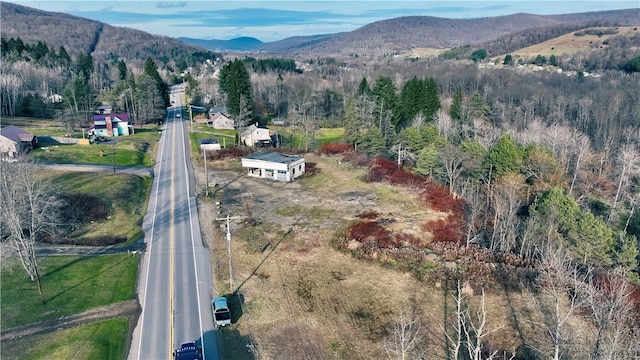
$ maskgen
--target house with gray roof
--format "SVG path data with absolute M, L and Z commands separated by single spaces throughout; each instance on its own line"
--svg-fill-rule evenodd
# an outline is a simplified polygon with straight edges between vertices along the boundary
M 247 169 L 247 175 L 253 177 L 264 178 L 282 181 L 291 181 L 305 173 L 305 160 L 303 156 L 289 155 L 275 152 L 265 151 L 259 151 L 241 159 L 242 166 Z
M 24 152 L 28 152 L 36 148 L 38 142 L 36 136 L 20 128 L 13 125 L 11 125 L 0 129 L 0 159 L 5 160 L 15 159 L 17 155 Z
M 240 143 L 245 146 L 258 147 L 273 146 L 272 133 L 267 127 L 260 125 L 257 123 L 249 126 L 240 134 Z

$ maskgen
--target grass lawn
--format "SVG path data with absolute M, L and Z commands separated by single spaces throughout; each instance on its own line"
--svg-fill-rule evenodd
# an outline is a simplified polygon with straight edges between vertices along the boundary
M 8 360 L 13 359 L 70 359 L 113 360 L 126 358 L 125 349 L 128 321 L 127 317 L 119 317 L 72 328 L 47 334 L 32 336 L 18 340 L 6 341 L 2 344 L 1 357 Z
M 49 256 L 41 260 L 40 265 L 45 304 L 41 304 L 36 283 L 31 281 L 19 264 L 3 269 L 0 274 L 2 278 L 0 284 L 2 309 L 1 328 L 7 328 L 47 320 L 85 311 L 92 308 L 131 299 L 133 295 L 136 281 L 138 257 L 126 254 L 87 256 Z
M 319 144 L 340 142 L 344 135 L 344 128 L 321 128 L 317 130 L 316 135 L 317 141 Z
M 68 163 L 98 164 L 107 165 L 128 166 L 153 166 L 157 145 L 161 134 L 155 126 L 153 127 L 136 129 L 134 135 L 111 138 L 117 142 L 114 144 L 96 143 L 89 145 L 40 143 L 41 148 L 36 150 L 31 153 L 33 157 L 42 161 Z M 42 135 L 59 136 L 60 129 L 49 130 L 45 131 L 41 129 L 37 132 L 47 133 Z
M 26 129 L 27 128 L 44 128 L 59 127 L 59 122 L 53 119 L 46 119 L 31 117 L 16 117 L 2 116 L 2 127 L 12 125 Z
M 104 236 L 122 237 L 130 241 L 138 240 L 142 235 L 142 221 L 147 205 L 152 182 L 152 178 L 127 174 L 109 173 L 99 174 L 83 172 L 58 172 L 49 174 L 55 176 L 54 183 L 59 184 L 59 192 L 65 194 L 86 194 L 96 199 L 96 201 L 106 205 L 112 207 L 111 218 L 84 224 L 71 234 L 71 238 L 96 238 Z
M 207 127 L 203 129 L 194 126 L 193 131 L 189 133 L 189 137 L 191 144 L 191 151 L 195 154 L 199 154 L 199 144 L 200 140 L 211 138 L 218 138 L 220 142 L 221 147 L 227 147 L 235 145 L 235 131 L 233 130 L 214 129 Z
M 307 138 L 308 137 L 301 129 L 283 126 L 271 126 L 271 128 L 278 132 L 282 138 L 283 145 L 292 148 L 302 148 L 306 146 Z M 325 143 L 333 143 L 341 141 L 344 134 L 344 128 L 320 128 L 315 131 L 315 139 L 314 144 L 316 147 Z

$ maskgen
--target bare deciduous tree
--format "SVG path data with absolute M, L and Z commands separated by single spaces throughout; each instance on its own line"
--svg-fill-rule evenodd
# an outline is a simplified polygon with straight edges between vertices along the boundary
M 537 294 L 530 296 L 537 306 L 542 319 L 542 325 L 549 337 L 549 342 L 541 345 L 540 352 L 547 358 L 558 360 L 568 353 L 571 345 L 574 341 L 573 334 L 570 328 L 569 321 L 576 313 L 578 309 L 584 306 L 587 302 L 584 294 L 587 275 L 581 273 L 577 266 L 571 259 L 565 249 L 546 246 L 540 253 L 541 262 L 539 268 L 539 273 L 536 283 Z
M 627 182 L 628 179 L 631 174 L 636 174 L 638 171 L 640 163 L 640 153 L 634 144 L 626 144 L 619 151 L 617 158 L 620 171 L 619 180 L 610 215 L 609 216 L 609 221 L 610 221 L 619 200 L 621 191 Z
M 576 133 L 574 138 L 575 142 L 574 155 L 575 160 L 574 171 L 571 183 L 569 190 L 569 194 L 573 194 L 572 193 L 582 162 L 582 158 L 590 152 L 590 141 L 588 137 L 583 134 Z
M 397 318 L 392 334 L 385 339 L 384 344 L 386 352 L 390 359 L 411 359 L 420 358 L 422 352 L 420 349 L 420 345 L 423 340 L 422 324 L 418 318 L 414 315 L 409 314 L 407 311 L 403 311 Z
M 450 115 L 444 109 L 440 108 L 437 112 L 435 118 L 435 124 L 438 130 L 438 135 L 439 135 L 448 140 L 451 136 L 452 131 L 454 125 Z M 415 124 L 415 119 L 414 122 Z M 419 127 L 418 128 L 419 131 Z
M 52 185 L 47 177 L 38 176 L 36 165 L 32 162 L 25 159 L 16 162 L 3 164 L 0 176 L 0 210 L 1 228 L 13 253 L 17 256 L 20 262 L 32 281 L 36 281 L 41 301 L 44 305 L 44 297 L 39 270 L 39 260 L 36 254 L 36 243 L 44 234 L 54 234 L 58 226 L 59 208 L 61 204 L 52 193 Z
M 483 288 L 481 300 L 479 307 L 475 312 L 471 311 L 461 287 L 460 281 L 458 281 L 455 295 L 454 296 L 456 324 L 452 326 L 455 334 L 451 335 L 445 330 L 445 335 L 449 346 L 450 356 L 451 359 L 457 359 L 462 358 L 476 360 L 483 359 L 483 348 L 485 344 L 487 336 L 500 328 L 487 329 L 487 318 L 488 312 L 485 305 L 485 294 Z M 497 351 L 484 358 L 489 359 L 493 359 L 497 353 Z
M 454 193 L 457 186 L 458 180 L 464 169 L 463 163 L 468 159 L 468 155 L 463 152 L 456 147 L 451 145 L 448 145 L 440 151 L 439 150 L 438 157 L 442 167 L 442 173 L 446 179 L 445 183 L 448 184 L 450 193 Z
M 629 297 L 633 289 L 628 285 L 622 272 L 617 270 L 611 270 L 603 277 L 591 277 L 586 293 L 588 307 L 590 311 L 590 319 L 594 325 L 595 336 L 591 353 L 591 359 L 619 359 L 630 358 L 628 351 L 632 344 L 633 310 Z

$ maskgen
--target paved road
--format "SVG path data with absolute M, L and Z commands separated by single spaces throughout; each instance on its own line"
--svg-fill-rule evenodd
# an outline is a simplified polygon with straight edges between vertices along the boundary
M 158 156 L 154 170 L 155 176 L 148 210 L 143 223 L 146 247 L 141 264 L 138 285 L 138 295 L 143 310 L 134 331 L 132 344 L 128 359 L 170 359 L 173 351 L 181 342 L 196 341 L 202 344 L 205 359 L 217 359 L 217 347 L 210 309 L 211 289 L 211 268 L 209 251 L 202 245 L 196 203 L 189 177 L 189 155 L 184 116 L 177 117 L 182 105 L 182 89 L 175 86 L 170 94 L 175 106 L 168 111 L 166 127 L 159 144 Z

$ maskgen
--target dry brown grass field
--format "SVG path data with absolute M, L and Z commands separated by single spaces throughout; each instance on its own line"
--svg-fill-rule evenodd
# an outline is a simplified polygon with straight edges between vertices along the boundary
M 218 280 L 214 286 L 220 294 L 230 295 L 229 272 L 224 222 L 214 218 L 244 216 L 252 220 L 235 220 L 231 222 L 232 242 L 233 288 L 242 296 L 242 308 L 234 307 L 233 326 L 220 332 L 221 355 L 226 359 L 248 359 L 253 357 L 246 344 L 253 343 L 258 359 L 362 359 L 385 358 L 384 339 L 392 332 L 397 318 L 402 311 L 414 314 L 422 323 L 423 347 L 427 358 L 440 359 L 445 357 L 446 340 L 444 335 L 445 309 L 453 310 L 453 283 L 420 281 L 392 266 L 361 260 L 332 248 L 331 243 L 337 232 L 361 213 L 375 211 L 385 218 L 395 220 L 393 231 L 413 231 L 417 234 L 422 223 L 428 218 L 443 216 L 427 210 L 411 191 L 385 184 L 366 183 L 360 179 L 366 170 L 341 163 L 337 157 L 323 157 L 306 153 L 305 159 L 319 170 L 313 175 L 288 183 L 246 177 L 236 161 L 209 164 L 209 186 L 215 197 L 198 202 L 203 232 L 212 249 L 213 273 Z M 487 291 L 488 329 L 496 330 L 490 336 L 491 343 L 504 349 L 513 349 L 520 344 L 520 339 L 531 325 L 519 324 L 517 331 L 512 320 L 525 310 L 520 293 L 507 293 L 497 287 Z M 479 305 L 481 295 L 467 286 L 465 292 L 471 304 Z M 442 261 L 433 255 L 438 268 L 456 268 L 456 264 Z M 201 167 L 197 173 L 199 186 L 205 186 L 204 173 Z M 449 311 L 446 322 L 455 321 Z
M 521 58 L 527 60 L 533 59 L 538 55 L 546 56 L 547 58 L 551 55 L 559 56 L 563 54 L 573 54 L 582 51 L 595 50 L 608 47 L 604 42 L 614 36 L 631 36 L 636 34 L 640 31 L 634 26 L 628 27 L 616 27 L 617 34 L 590 35 L 586 34 L 582 36 L 575 36 L 579 31 L 569 33 L 516 51 L 512 53 L 514 60 Z M 604 31 L 612 28 L 589 28 L 595 30 L 600 29 Z M 504 53 L 499 56 L 493 58 L 495 59 L 502 60 Z

